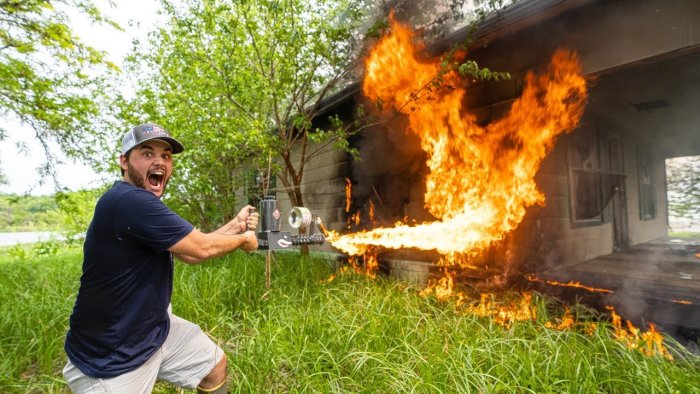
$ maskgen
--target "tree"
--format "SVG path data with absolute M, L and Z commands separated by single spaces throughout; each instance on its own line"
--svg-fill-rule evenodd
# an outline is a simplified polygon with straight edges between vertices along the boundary
M 669 205 L 669 211 L 675 216 L 695 220 L 700 220 L 700 156 L 684 157 L 667 160 L 667 181 Z
M 177 3 L 161 0 L 170 22 L 151 35 L 150 49 L 132 55 L 128 75 L 139 75 L 139 89 L 133 100 L 121 100 L 122 118 L 129 123 L 138 123 L 144 118 L 159 122 L 175 133 L 188 148 L 178 161 L 180 176 L 172 181 L 169 194 L 170 204 L 207 229 L 222 221 L 221 212 L 235 213 L 238 200 L 234 192 L 251 181 L 239 169 L 246 168 L 256 170 L 258 176 L 275 175 L 293 205 L 305 205 L 301 187 L 306 166 L 323 148 L 332 144 L 337 148 L 354 153 L 347 139 L 373 121 L 361 110 L 355 117 L 356 121 L 344 122 L 336 116 L 331 116 L 322 128 L 316 122 L 322 111 L 324 100 L 356 80 L 365 38 L 375 36 L 386 26 L 384 9 L 388 6 L 410 8 L 412 1 L 282 0 L 184 0 Z M 379 10 L 379 23 L 370 22 L 368 10 Z M 422 10 L 441 8 L 428 1 Z M 466 73 L 480 71 L 474 62 Z M 447 61 L 445 68 L 457 67 L 452 61 Z M 453 5 L 462 2 L 442 1 Z M 449 6 L 441 12 L 449 13 Z
M 7 117 L 15 117 L 21 122 L 32 127 L 37 141 L 43 146 L 46 160 L 41 169 L 42 175 L 52 175 L 56 160 L 49 148 L 51 141 L 56 142 L 68 156 L 82 158 L 93 153 L 91 141 L 101 137 L 96 133 L 86 132 L 98 113 L 98 102 L 104 89 L 104 77 L 99 77 L 99 70 L 114 71 L 118 68 L 106 60 L 103 53 L 85 44 L 71 32 L 69 19 L 65 10 L 75 10 L 96 23 L 106 23 L 118 28 L 116 24 L 104 18 L 90 0 L 0 0 L 0 115 Z M 0 128 L 0 140 L 6 139 L 6 130 Z
M 7 176 L 0 171 L 0 186 L 2 186 L 8 184 Z M 0 163 L 1 165 L 1 160 Z
M 76 191 L 61 190 L 54 195 L 54 199 L 60 213 L 61 219 L 60 228 L 63 233 L 69 240 L 73 240 L 82 238 L 92 219 L 95 206 L 100 196 L 106 191 L 107 185 L 94 189 L 84 189 Z
M 295 205 L 304 205 L 300 188 L 305 162 L 313 158 L 315 152 L 305 152 L 299 162 L 293 162 L 292 147 L 296 144 L 305 147 L 309 138 L 330 143 L 343 140 L 343 129 L 311 133 L 311 120 L 321 102 L 349 71 L 347 59 L 352 49 L 352 34 L 360 18 L 359 6 L 348 0 L 310 2 L 301 0 L 213 1 L 187 0 L 177 6 L 168 1 L 162 1 L 170 23 L 153 34 L 150 52 L 133 54 L 130 71 L 141 73 L 140 86 L 134 100 L 122 101 L 123 115 L 134 124 L 142 116 L 160 122 L 178 136 L 188 148 L 178 162 L 180 177 L 173 180 L 170 190 L 172 205 L 185 209 L 187 218 L 194 219 L 204 227 L 210 227 L 222 220 L 221 211 L 235 214 L 236 192 L 247 180 L 240 168 L 263 169 L 272 163 L 271 173 L 277 173 Z M 152 74 L 143 75 L 144 68 L 154 70 Z M 276 166 L 277 158 L 281 158 L 282 166 Z

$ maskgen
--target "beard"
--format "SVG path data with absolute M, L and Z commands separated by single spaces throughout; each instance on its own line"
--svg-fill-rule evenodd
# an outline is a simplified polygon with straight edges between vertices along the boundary
M 142 189 L 147 190 L 145 182 L 145 177 L 141 176 L 133 166 L 129 163 L 127 163 L 127 171 L 129 178 L 133 183 L 133 185 L 137 187 Z M 151 168 L 150 168 L 148 172 L 151 172 L 155 170 L 160 169 L 166 174 L 166 169 L 162 167 L 156 166 Z M 163 182 L 163 195 L 166 189 L 168 181 L 167 177 L 164 177 Z
M 132 167 L 130 163 L 128 163 L 127 173 L 128 173 L 129 178 L 133 183 L 133 185 L 139 188 L 145 189 L 145 184 L 144 180 L 138 172 Z

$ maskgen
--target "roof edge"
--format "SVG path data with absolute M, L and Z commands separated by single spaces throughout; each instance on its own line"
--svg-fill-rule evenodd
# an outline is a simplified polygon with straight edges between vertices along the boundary
M 541 22 L 555 17 L 565 12 L 596 1 L 597 0 L 520 0 L 490 15 L 478 24 L 473 39 L 481 44 L 502 36 L 513 33 Z M 464 39 L 468 34 L 470 26 L 465 26 L 447 35 L 430 46 L 431 52 L 440 53 L 446 51 L 453 45 Z
M 513 33 L 541 22 L 555 17 L 565 12 L 598 0 L 520 0 L 490 15 L 477 25 L 473 38 L 473 43 L 482 45 L 498 37 Z M 359 91 L 360 85 L 359 81 L 354 81 L 337 92 L 327 97 L 320 103 L 318 112 L 321 116 Z M 471 28 L 468 24 L 427 46 L 430 53 L 439 54 L 448 50 L 454 45 L 466 38 Z

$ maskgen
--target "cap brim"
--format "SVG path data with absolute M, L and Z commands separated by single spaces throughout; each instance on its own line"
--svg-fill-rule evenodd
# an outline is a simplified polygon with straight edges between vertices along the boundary
M 125 154 L 132 149 L 137 146 L 153 140 L 160 140 L 165 142 L 169 144 L 171 148 L 172 154 L 176 154 L 180 153 L 184 151 L 184 146 L 180 142 L 175 139 L 171 137 L 163 137 L 159 136 L 157 137 L 149 138 L 142 141 L 122 154 Z
M 175 139 L 171 137 L 158 137 L 152 139 L 157 139 L 162 140 L 166 142 L 171 146 L 172 152 L 173 154 L 177 154 L 182 152 L 184 151 L 184 147 L 180 142 Z

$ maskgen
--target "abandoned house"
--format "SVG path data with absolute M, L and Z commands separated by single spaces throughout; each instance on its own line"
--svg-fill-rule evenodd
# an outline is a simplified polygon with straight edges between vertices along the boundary
M 521 92 L 525 72 L 543 68 L 558 47 L 576 51 L 589 84 L 587 103 L 577 129 L 558 137 L 552 150 L 542 162 L 535 179 L 546 200 L 544 206 L 531 206 L 518 229 L 507 235 L 507 242 L 518 243 L 523 266 L 551 279 L 587 282 L 616 290 L 622 312 L 645 319 L 700 328 L 698 309 L 687 304 L 700 304 L 700 258 L 666 239 L 668 220 L 664 159 L 700 154 L 700 2 L 693 0 L 519 0 L 481 23 L 475 35 L 475 44 L 469 56 L 481 66 L 512 73 L 511 80 L 471 83 L 462 110 L 472 112 L 483 125 L 499 118 Z M 427 219 L 423 205 L 425 158 L 398 122 L 369 130 L 355 140 L 361 160 L 354 160 L 345 153 L 330 149 L 307 167 L 303 192 L 308 208 L 320 215 L 328 228 L 348 232 L 348 216 L 355 211 L 365 212 L 372 200 L 380 226 L 408 217 L 421 221 Z M 348 117 L 358 105 L 366 102 L 357 84 L 328 99 L 326 111 Z M 466 29 L 455 31 L 430 47 L 436 54 L 465 37 Z M 352 212 L 346 210 L 346 179 L 351 183 Z M 277 192 L 281 206 L 288 206 L 285 193 Z M 629 299 L 643 300 L 635 305 Z

